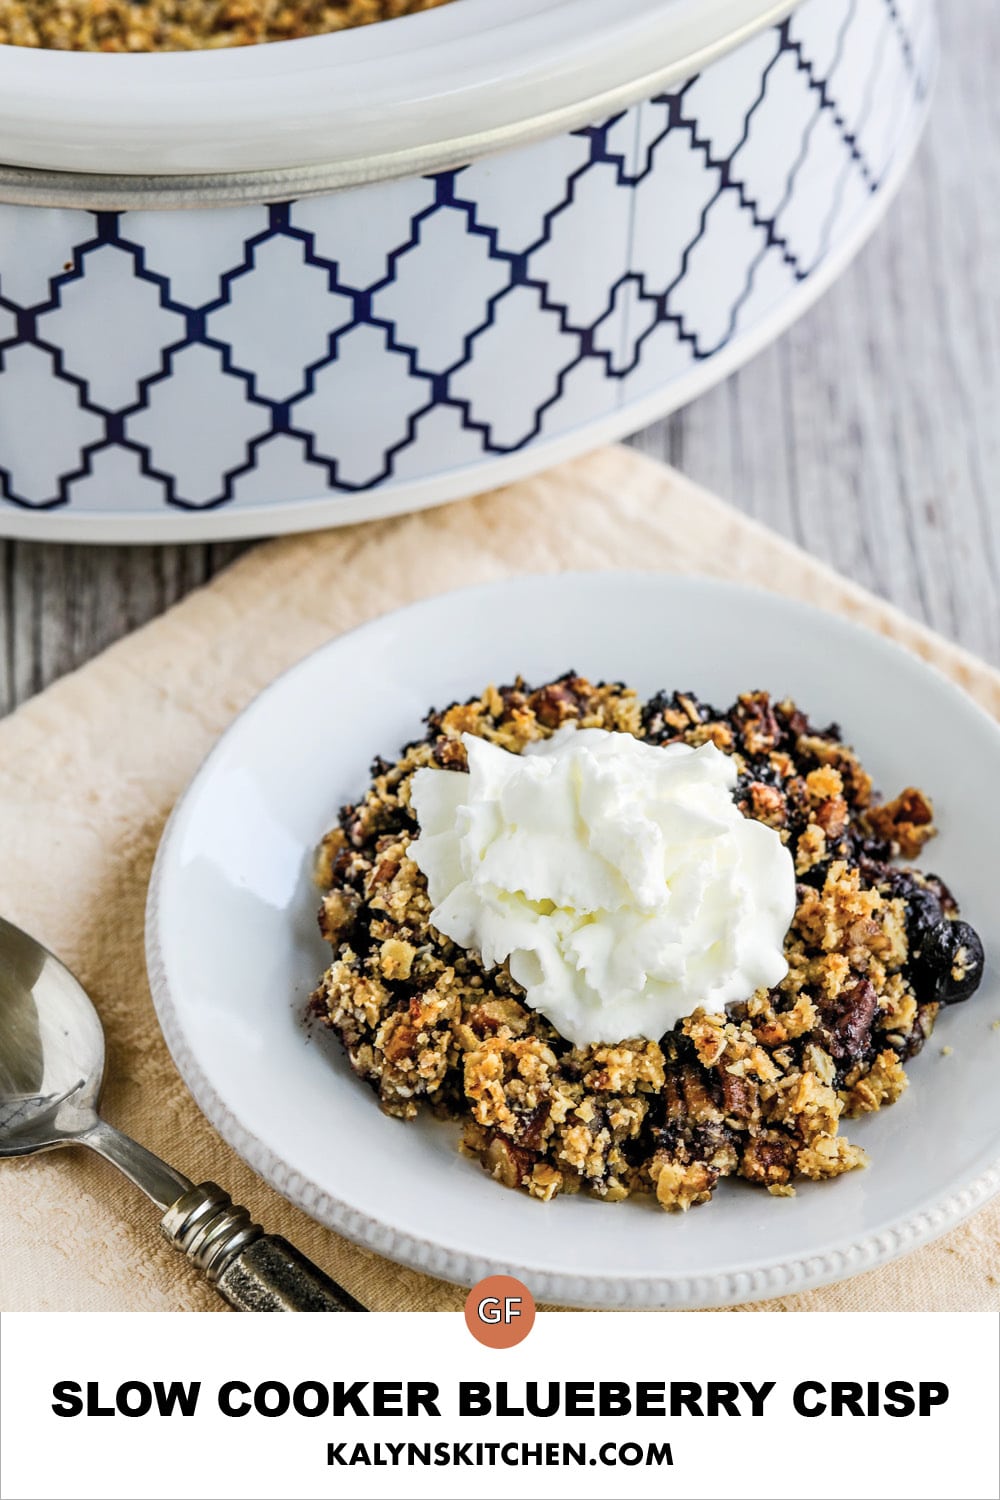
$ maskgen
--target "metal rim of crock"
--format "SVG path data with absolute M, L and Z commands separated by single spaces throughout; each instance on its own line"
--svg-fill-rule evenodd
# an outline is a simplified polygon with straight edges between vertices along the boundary
M 575 129 L 650 97 L 682 79 L 688 78 L 767 28 L 783 21 L 802 0 L 775 0 L 760 16 L 704 47 L 629 82 L 528 119 L 399 152 L 359 157 L 331 164 L 235 172 L 161 175 L 79 173 L 0 165 L 0 203 L 17 206 L 100 210 L 209 208 L 289 201 L 394 178 L 425 175 L 462 166 L 477 159 Z

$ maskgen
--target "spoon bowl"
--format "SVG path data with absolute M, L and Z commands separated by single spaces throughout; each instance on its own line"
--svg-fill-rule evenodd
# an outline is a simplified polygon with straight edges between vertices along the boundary
M 0 1157 L 23 1155 L 60 1146 L 97 1125 L 96 1109 L 104 1076 L 105 1046 L 102 1027 L 96 1011 L 78 980 L 58 959 L 33 938 L 0 917 Z

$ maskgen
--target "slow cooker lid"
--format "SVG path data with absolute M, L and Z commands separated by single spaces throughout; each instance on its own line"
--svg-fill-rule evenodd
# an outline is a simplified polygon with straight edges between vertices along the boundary
M 458 0 L 435 10 L 336 34 L 253 47 L 148 55 L 72 53 L 0 46 L 0 164 L 59 173 L 151 176 L 241 173 L 306 168 L 312 191 L 395 175 L 426 172 L 588 122 L 693 72 L 795 7 L 796 0 Z

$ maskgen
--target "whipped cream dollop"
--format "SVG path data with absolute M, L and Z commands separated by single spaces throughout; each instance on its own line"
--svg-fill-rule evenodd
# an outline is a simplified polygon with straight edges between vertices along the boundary
M 408 850 L 428 882 L 433 926 L 464 948 L 478 951 L 487 970 L 508 960 L 511 975 L 527 991 L 527 1001 L 576 1046 L 640 1037 L 656 1040 L 699 1004 L 712 1011 L 780 981 L 788 970 L 782 946 L 796 906 L 793 860 L 775 831 L 742 815 L 735 803 L 736 764 L 713 744 L 651 746 L 626 733 L 567 727 L 518 755 L 466 733 L 468 773 L 422 768 L 413 777 L 411 796 L 421 834 Z

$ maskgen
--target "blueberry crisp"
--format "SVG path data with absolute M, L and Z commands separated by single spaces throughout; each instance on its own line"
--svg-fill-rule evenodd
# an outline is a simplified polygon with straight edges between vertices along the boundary
M 56 50 L 126 53 L 236 47 L 296 39 L 381 22 L 433 8 L 448 0 L 0 0 L 0 43 Z
M 462 1123 L 462 1148 L 500 1182 L 542 1199 L 580 1190 L 611 1201 L 648 1192 L 668 1211 L 707 1202 L 721 1177 L 736 1175 L 777 1195 L 791 1195 L 796 1180 L 831 1178 L 866 1163 L 865 1152 L 841 1133 L 841 1122 L 893 1103 L 908 1085 L 904 1065 L 929 1038 L 941 1007 L 969 999 L 983 977 L 983 948 L 942 879 L 911 866 L 935 831 L 930 800 L 914 787 L 884 801 L 837 726 L 818 728 L 793 703 L 750 691 L 722 712 L 681 691 L 643 701 L 623 683 L 595 684 L 572 673 L 536 688 L 519 681 L 427 715 L 425 736 L 406 747 L 396 763 L 376 759 L 369 789 L 323 840 L 317 875 L 324 892 L 319 922 L 334 958 L 310 1002 L 311 1013 L 336 1031 L 354 1068 L 390 1115 L 411 1119 L 423 1106 Z M 741 814 L 772 829 L 794 863 L 794 913 L 784 941 L 785 978 L 714 1009 L 696 1005 L 663 1035 L 575 1047 L 531 1004 L 505 962 L 486 967 L 476 949 L 458 944 L 432 925 L 428 882 L 409 851 L 419 832 L 411 799 L 412 779 L 422 767 L 465 772 L 469 735 L 516 754 L 569 729 L 612 731 L 655 745 L 716 746 L 735 766 L 734 798 Z

